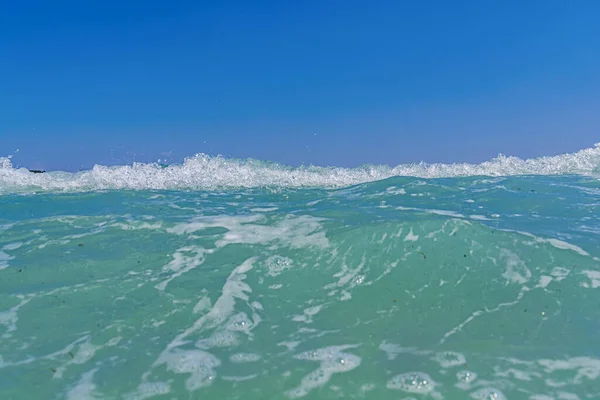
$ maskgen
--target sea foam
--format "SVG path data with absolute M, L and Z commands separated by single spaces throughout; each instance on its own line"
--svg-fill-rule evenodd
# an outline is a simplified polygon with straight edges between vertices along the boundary
M 58 171 L 35 175 L 24 168 L 14 168 L 9 157 L 0 157 L 0 193 L 52 191 L 64 191 L 69 192 L 118 189 L 144 190 L 148 189 L 161 190 L 178 189 L 209 190 L 225 188 L 278 187 L 340 187 L 375 181 L 397 176 L 409 176 L 423 178 L 436 178 L 478 176 L 550 175 L 571 174 L 594 175 L 600 173 L 600 142 L 592 148 L 583 149 L 578 152 L 523 160 L 517 157 L 501 155 L 491 160 L 478 164 L 459 163 L 449 164 L 434 163 L 401 164 L 395 167 L 370 165 L 357 168 L 325 167 L 309 166 L 293 167 L 250 159 L 244 160 L 216 157 L 200 154 L 185 159 L 184 163 L 165 167 L 155 163 L 135 163 L 131 165 L 110 166 L 96 165 L 90 170 L 72 173 Z

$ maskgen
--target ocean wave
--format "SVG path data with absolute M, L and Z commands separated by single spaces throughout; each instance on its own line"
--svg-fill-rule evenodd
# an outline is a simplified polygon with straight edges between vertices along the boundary
M 401 164 L 395 167 L 370 165 L 357 168 L 325 167 L 310 166 L 292 167 L 264 161 L 231 159 L 200 154 L 188 158 L 181 164 L 165 166 L 155 163 L 135 163 L 131 165 L 108 166 L 96 165 L 90 170 L 73 173 L 63 172 L 33 173 L 25 168 L 14 168 L 9 157 L 0 157 L 0 193 L 31 193 L 43 191 L 75 192 L 101 190 L 208 190 L 234 188 L 283 187 L 297 188 L 304 187 L 334 188 L 381 180 L 397 176 L 406 176 L 422 178 L 439 178 L 483 176 L 554 175 L 600 175 L 600 142 L 593 147 L 570 153 L 523 160 L 517 157 L 501 155 L 491 160 L 478 164 L 459 163 L 449 164 L 434 163 Z

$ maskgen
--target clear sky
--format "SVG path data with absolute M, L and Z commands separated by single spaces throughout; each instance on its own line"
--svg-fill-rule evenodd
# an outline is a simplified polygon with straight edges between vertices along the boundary
M 99 163 L 109 164 L 156 160 L 167 157 L 173 162 L 200 152 L 234 157 L 268 159 L 284 163 L 353 166 L 368 163 L 483 161 L 500 153 L 528 157 L 574 151 L 600 141 L 600 0 L 441 1 L 200 1 L 42 1 L 22 0 L 0 3 L 0 156 L 15 154 L 15 163 L 33 168 L 78 170 Z

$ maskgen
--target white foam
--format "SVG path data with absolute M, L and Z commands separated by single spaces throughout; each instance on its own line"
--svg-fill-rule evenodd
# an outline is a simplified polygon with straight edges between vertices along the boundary
M 506 249 L 501 249 L 500 256 L 505 259 L 506 263 L 506 268 L 503 276 L 509 281 L 522 284 L 526 283 L 532 276 L 531 271 L 527 267 L 525 263 L 518 257 L 518 255 Z
M 234 332 L 230 330 L 220 330 L 213 333 L 210 337 L 198 340 L 195 344 L 196 347 L 202 349 L 210 349 L 216 347 L 230 347 L 234 346 L 238 344 L 238 335 Z
M 496 372 L 495 375 L 496 376 L 509 378 L 514 380 L 515 379 L 523 381 L 531 381 L 535 378 L 541 378 L 542 374 L 536 372 L 523 370 L 514 368 L 510 368 L 505 370 Z
M 220 360 L 210 353 L 200 350 L 185 350 L 175 349 L 169 353 L 161 355 L 161 361 L 167 364 L 167 369 L 178 374 L 186 373 L 190 375 L 185 384 L 187 390 L 192 391 L 208 386 L 213 383 L 216 376 L 215 368 L 221 365 Z
M 580 400 L 580 398 L 577 394 L 568 392 L 567 392 L 562 391 L 557 393 L 558 397 L 559 400 Z
M 94 345 L 88 341 L 81 344 L 78 349 L 72 361 L 75 364 L 83 364 L 87 362 L 92 359 L 97 351 L 103 347 Z
M 399 189 L 393 186 L 387 188 L 385 192 L 386 194 L 399 195 L 403 195 L 407 193 L 405 189 L 403 188 L 399 188 Z
M 268 275 L 274 277 L 278 276 L 286 270 L 293 267 L 293 262 L 290 258 L 277 255 L 268 258 L 266 262 L 268 269 Z
M 208 310 L 212 307 L 211 299 L 207 296 L 203 296 L 196 304 L 193 309 L 193 313 L 196 314 L 201 313 Z
M 224 216 L 203 216 L 195 218 L 192 222 L 179 224 L 166 230 L 170 233 L 179 234 L 187 234 L 210 228 L 221 227 L 228 230 L 222 239 L 216 242 L 216 247 L 223 247 L 229 244 L 265 244 L 271 242 L 283 242 L 293 248 L 301 248 L 313 246 L 326 248 L 329 243 L 320 223 L 322 219 L 310 216 L 288 216 L 272 225 L 260 224 L 255 222 L 266 222 L 264 215 L 239 216 Z
M 69 344 L 64 348 L 53 353 L 48 354 L 43 356 L 35 357 L 29 356 L 19 361 L 8 362 L 3 360 L 0 355 L 0 369 L 10 367 L 30 364 L 36 361 L 44 359 L 45 360 L 51 360 L 64 359 L 66 355 L 70 353 L 74 349 L 76 345 L 89 340 L 89 334 L 82 337 Z M 62 378 L 62 373 L 68 364 L 69 364 L 73 361 L 69 361 L 64 365 L 58 368 L 57 369 L 53 376 L 55 378 Z
M 477 400 L 506 400 L 506 396 L 499 390 L 494 388 L 482 388 L 470 394 L 472 395 L 469 396 Z
M 0 270 L 2 270 L 9 267 L 9 261 L 14 259 L 14 257 L 0 250 Z
M 429 209 L 409 207 L 401 206 L 399 206 L 395 209 L 402 211 L 415 211 L 438 215 L 451 217 L 454 218 L 465 218 L 465 216 L 459 213 L 447 210 Z
M 170 391 L 170 387 L 169 383 L 165 382 L 144 382 L 138 385 L 136 392 L 125 396 L 125 400 L 145 400 L 145 399 L 161 395 L 167 395 Z
M 158 222 L 154 223 L 143 222 L 137 221 L 131 221 L 128 223 L 124 223 L 120 222 L 109 225 L 109 227 L 114 227 L 119 228 L 123 230 L 141 230 L 145 229 L 150 230 L 158 230 L 162 228 L 162 223 Z M 102 230 L 98 230 L 99 233 Z
M 555 281 L 561 281 L 563 280 L 568 276 L 570 272 L 567 268 L 561 267 L 556 267 L 551 271 L 551 275 Z
M 3 250 L 8 251 L 10 251 L 15 250 L 19 248 L 24 244 L 21 242 L 14 242 L 16 243 L 11 243 L 4 246 L 3 245 Z
M 535 394 L 531 396 L 530 395 L 529 400 L 554 400 L 554 397 L 546 395 L 540 394 Z
M 231 317 L 227 322 L 225 329 L 229 331 L 236 332 L 241 332 L 249 335 L 251 330 L 256 326 L 256 322 L 249 318 L 245 312 L 239 312 Z
M 318 305 L 316 306 L 310 307 L 305 309 L 303 313 L 303 315 L 297 315 L 292 318 L 293 321 L 300 322 L 312 323 L 313 322 L 312 317 L 318 313 L 321 309 L 323 305 Z
M 375 384 L 369 383 L 365 384 L 364 384 L 360 387 L 360 391 L 364 393 L 375 389 L 376 388 Z
M 549 239 L 541 240 L 542 241 L 550 243 L 553 246 L 559 249 L 566 249 L 571 250 L 581 255 L 585 256 L 589 256 L 589 253 L 588 253 L 579 247 L 575 245 L 556 239 L 552 238 Z
M 250 210 L 251 212 L 266 213 L 279 210 L 278 209 L 278 207 L 256 207 L 258 208 L 253 208 Z
M 410 230 L 408 234 L 406 236 L 404 240 L 405 241 L 416 241 L 419 239 L 419 235 L 415 235 L 413 232 L 412 228 L 410 228 Z
M 278 346 L 282 346 L 286 347 L 290 351 L 295 349 L 300 343 L 299 341 L 293 341 L 287 342 L 289 341 L 285 341 L 283 342 L 277 343 Z
M 249 285 L 244 282 L 246 275 L 253 267 L 257 257 L 253 257 L 248 259 L 232 271 L 228 277 L 222 289 L 222 293 L 209 311 L 197 320 L 188 328 L 173 339 L 163 351 L 153 365 L 155 367 L 166 364 L 168 370 L 177 373 L 186 373 L 191 375 L 186 382 L 186 388 L 191 391 L 210 385 L 216 377 L 216 368 L 221 364 L 220 359 L 204 350 L 222 344 L 228 346 L 232 344 L 231 340 L 235 340 L 235 333 L 232 329 L 247 331 L 256 325 L 260 321 L 258 317 L 250 323 L 248 318 L 242 312 L 233 316 L 236 298 L 246 302 L 250 299 L 248 295 L 252 290 Z M 187 342 L 185 339 L 195 332 L 220 327 L 209 339 L 200 339 L 195 346 L 200 349 L 190 350 L 179 348 Z M 223 327 L 225 321 L 230 322 Z
M 257 374 L 250 374 L 252 375 L 240 376 L 224 376 L 223 375 L 222 380 L 227 381 L 237 382 L 241 382 L 253 379 L 257 377 L 259 375 Z
M 167 229 L 167 232 L 180 235 L 189 234 L 208 229 L 208 228 L 221 227 L 231 230 L 236 229 L 246 224 L 263 220 L 265 218 L 261 215 L 237 216 L 222 215 L 220 216 L 200 216 L 195 218 L 192 222 L 186 223 L 181 223 Z
M 344 290 L 343 292 L 342 290 L 342 294 L 339 298 L 340 301 L 348 301 L 352 299 L 352 297 L 351 293 Z
M 600 359 L 588 357 L 575 357 L 567 359 L 559 360 L 544 359 L 537 362 L 544 367 L 546 373 L 552 373 L 556 371 L 566 371 L 571 370 L 576 372 L 575 376 L 571 379 L 570 383 L 575 384 L 582 384 L 584 381 L 600 379 Z
M 462 365 L 466 363 L 466 359 L 464 355 L 460 353 L 448 351 L 447 352 L 439 353 L 435 354 L 434 360 L 438 362 L 442 368 L 450 368 Z
M 351 169 L 335 167 L 301 167 L 293 168 L 273 163 L 251 160 L 228 159 L 201 154 L 188 158 L 180 165 L 172 165 L 165 168 L 156 163 L 136 163 L 132 165 L 112 167 L 97 165 L 90 170 L 76 173 L 54 172 L 35 174 L 24 168 L 14 169 L 9 158 L 0 157 L 0 193 L 47 191 L 77 191 L 119 189 L 213 189 L 217 188 L 278 186 L 283 187 L 339 187 L 380 180 L 395 176 L 410 176 L 426 178 L 469 176 L 549 175 L 564 174 L 595 174 L 600 164 L 600 145 L 573 153 L 525 160 L 501 155 L 489 161 L 478 164 L 459 163 L 455 164 L 404 164 L 391 168 L 387 166 L 368 166 Z
M 70 345 L 68 347 L 57 353 L 46 357 L 47 358 L 53 358 L 58 354 L 69 354 L 72 358 L 62 365 L 57 367 L 54 373 L 54 378 L 62 378 L 65 371 L 71 364 L 75 364 L 79 365 L 84 364 L 92 360 L 98 351 L 106 347 L 116 346 L 120 341 L 122 337 L 116 337 L 101 345 L 92 345 L 90 336 L 86 336 L 80 340 L 81 343 L 77 342 Z M 76 351 L 75 348 L 75 344 L 79 344 Z
M 18 310 L 25 305 L 32 299 L 31 297 L 27 298 L 23 296 L 19 296 L 21 302 L 8 310 L 0 312 L 0 323 L 6 327 L 6 332 L 2 337 L 7 337 L 17 330 Z
M 387 383 L 386 387 L 389 389 L 400 390 L 409 393 L 422 394 L 426 394 L 434 398 L 441 398 L 441 395 L 435 391 L 435 387 L 439 385 L 427 374 L 422 372 L 408 372 L 392 377 Z
M 4 246 L 2 248 L 0 251 L 0 270 L 7 268 L 9 265 L 9 261 L 14 259 L 14 257 L 4 252 L 7 251 L 12 251 L 17 249 L 21 247 L 23 244 L 22 242 L 14 242 L 16 243 L 11 243 Z
M 473 382 L 477 380 L 478 376 L 477 373 L 467 370 L 462 370 L 458 372 L 457 371 L 456 376 L 458 382 L 455 386 L 463 390 L 468 390 L 470 389 Z
M 326 384 L 334 374 L 339 373 L 347 372 L 354 369 L 359 366 L 361 362 L 361 358 L 353 354 L 344 351 L 356 347 L 352 345 L 343 345 L 341 346 L 332 346 L 302 353 L 295 356 L 298 360 L 315 361 L 320 361 L 320 367 L 303 378 L 299 386 L 284 393 L 291 398 L 297 398 L 306 396 L 313 390 Z
M 411 347 L 403 347 L 399 345 L 392 343 L 382 342 L 379 347 L 379 349 L 385 352 L 389 360 L 395 360 L 399 354 L 413 354 L 426 355 L 430 353 L 428 351 L 424 351 Z
M 233 363 L 247 363 L 256 362 L 260 360 L 261 356 L 257 354 L 253 353 L 236 353 L 230 357 L 230 361 Z
M 542 275 L 539 280 L 538 286 L 537 284 L 536 287 L 542 288 L 546 288 L 553 280 L 552 276 Z
M 93 377 L 97 369 L 95 369 L 90 371 L 83 374 L 77 384 L 74 386 L 67 392 L 66 397 L 67 400 L 93 400 L 97 398 L 94 393 L 96 386 L 93 382 Z
M 179 249 L 173 254 L 173 258 L 171 262 L 163 267 L 161 271 L 168 273 L 172 273 L 172 275 L 155 286 L 160 291 L 164 291 L 169 283 L 170 281 L 195 268 L 203 263 L 206 256 L 210 251 L 198 246 L 187 246 Z
M 338 282 L 333 282 L 326 285 L 323 288 L 328 290 L 342 287 L 346 285 L 347 289 L 352 289 L 357 286 L 361 285 L 364 281 L 364 275 L 359 274 L 366 265 L 366 259 L 364 255 L 363 256 L 360 263 L 356 268 L 350 268 L 347 264 L 342 264 L 342 269 L 333 275 L 334 278 L 338 278 Z M 344 301 L 351 299 L 351 294 L 344 290 L 341 300 Z
M 522 231 L 516 231 L 505 229 L 498 229 L 508 232 L 515 232 L 520 234 L 534 239 L 535 243 L 547 243 L 551 245 L 556 248 L 564 250 L 570 250 L 584 256 L 588 256 L 591 255 L 578 246 L 569 243 L 558 239 L 552 238 L 541 238 L 534 235 L 530 233 Z M 526 244 L 532 244 L 532 242 L 523 242 Z
M 599 288 L 600 286 L 600 271 L 587 270 L 583 270 L 581 273 L 587 277 L 590 281 L 590 283 L 586 282 L 581 283 L 581 286 L 587 288 Z
M 0 224 L 0 232 L 3 231 L 8 230 L 14 226 L 14 223 L 10 223 L 12 224 Z

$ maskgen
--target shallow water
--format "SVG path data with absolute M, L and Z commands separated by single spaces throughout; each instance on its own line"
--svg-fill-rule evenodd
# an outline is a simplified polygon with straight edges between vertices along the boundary
M 596 178 L 579 176 L 525 176 L 521 177 L 424 179 L 399 177 L 337 189 L 250 188 L 215 191 L 131 191 L 117 190 L 68 193 L 4 194 L 0 200 L 0 399 L 77 399 L 214 398 L 249 399 L 308 398 L 551 399 L 600 398 L 600 260 L 600 183 Z

